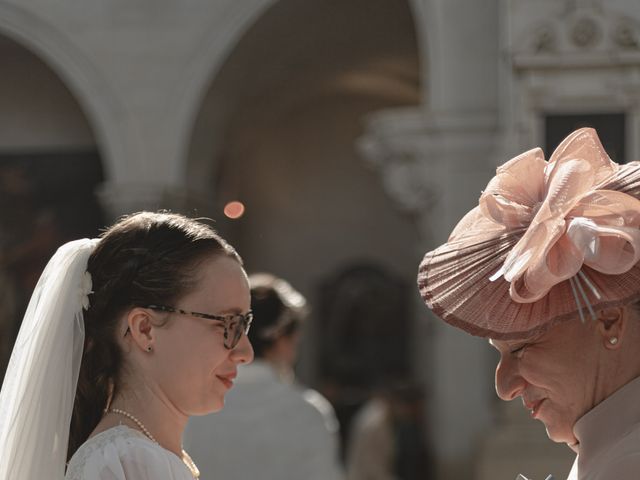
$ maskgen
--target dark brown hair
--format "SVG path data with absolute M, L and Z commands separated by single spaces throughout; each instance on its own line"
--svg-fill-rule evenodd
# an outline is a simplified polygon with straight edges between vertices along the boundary
M 254 317 L 254 321 L 248 335 L 256 358 L 264 358 L 268 351 L 279 338 L 291 336 L 299 330 L 308 314 L 306 302 L 303 296 L 284 280 L 267 273 L 251 274 L 249 279 L 251 287 L 251 307 Z
M 178 214 L 141 212 L 123 218 L 105 232 L 88 261 L 88 270 L 92 276 L 93 292 L 89 297 L 91 307 L 84 313 L 85 333 L 85 345 L 72 416 L 67 457 L 70 458 L 91 433 L 102 417 L 110 396 L 117 391 L 123 356 L 116 340 L 118 320 L 130 307 L 152 304 L 170 304 L 182 297 L 195 285 L 197 268 L 203 260 L 219 255 L 231 257 L 243 263 L 234 249 L 209 226 Z

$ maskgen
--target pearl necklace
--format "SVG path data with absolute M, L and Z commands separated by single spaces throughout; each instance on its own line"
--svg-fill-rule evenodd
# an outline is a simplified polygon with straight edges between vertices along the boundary
M 121 415 L 126 417 L 135 423 L 140 429 L 145 436 L 158 445 L 160 445 L 159 443 L 142 422 L 138 418 L 126 411 L 116 408 L 112 408 L 107 411 L 109 412 Z M 189 470 L 191 474 L 195 479 L 199 479 L 200 474 L 199 470 L 192 459 L 184 449 L 181 449 L 183 462 Z

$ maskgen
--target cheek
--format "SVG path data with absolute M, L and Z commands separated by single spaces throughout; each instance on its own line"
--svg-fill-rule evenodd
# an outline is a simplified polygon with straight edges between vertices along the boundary
M 195 381 L 197 375 L 204 376 L 212 376 L 215 369 L 225 362 L 228 356 L 227 350 L 223 347 L 223 338 L 221 332 L 219 335 L 211 332 L 207 332 L 185 344 L 181 345 L 181 351 L 177 354 L 176 362 L 181 364 L 185 370 L 183 374 L 193 376 Z
M 200 347 L 198 357 L 196 360 L 197 364 L 197 368 L 204 372 L 206 375 L 211 376 L 215 375 L 216 370 L 219 370 L 221 366 L 225 364 L 229 357 L 228 352 L 221 344 L 218 347 L 217 343 L 208 342 Z
M 157 364 L 158 379 L 162 389 L 172 403 L 187 415 L 203 415 L 221 409 L 224 402 L 224 390 L 216 377 L 216 373 L 229 373 L 226 367 L 228 357 L 227 350 L 222 346 L 221 339 L 215 338 L 200 338 L 187 344 L 177 343 L 172 346 L 172 351 Z M 220 342 L 220 348 L 214 347 Z
M 559 360 L 548 359 L 545 361 L 536 361 L 532 359 L 522 368 L 522 374 L 529 385 L 541 390 L 558 404 L 570 408 L 577 403 L 579 403 L 584 396 L 586 386 L 585 381 L 584 372 Z
M 171 383 L 180 390 L 188 385 L 206 381 L 204 377 L 213 375 L 213 370 L 223 362 L 227 355 L 222 343 L 223 339 L 222 333 L 211 329 L 203 329 L 199 331 L 194 329 L 194 331 L 179 331 L 172 335 L 167 335 L 158 347 L 156 368 L 157 372 L 169 389 L 173 389 Z
M 556 391 L 561 388 L 566 383 L 567 379 L 565 374 L 554 361 L 542 359 L 538 356 L 530 355 L 523 359 L 521 363 L 521 374 L 528 384 L 549 391 Z
M 193 349 L 188 348 L 184 343 L 177 340 L 165 346 L 158 353 L 158 361 L 156 366 L 156 370 L 163 383 L 166 390 L 170 391 L 183 389 L 188 380 L 191 376 L 195 365 L 194 358 Z

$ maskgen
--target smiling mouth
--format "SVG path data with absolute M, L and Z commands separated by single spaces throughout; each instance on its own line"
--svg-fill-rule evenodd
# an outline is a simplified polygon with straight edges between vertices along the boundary
M 227 377 L 220 376 L 216 376 L 223 384 L 227 389 L 229 389 L 233 387 L 233 380 Z
M 531 404 L 526 405 L 532 418 L 537 418 L 538 413 L 542 404 L 544 403 L 545 399 L 543 399 Z

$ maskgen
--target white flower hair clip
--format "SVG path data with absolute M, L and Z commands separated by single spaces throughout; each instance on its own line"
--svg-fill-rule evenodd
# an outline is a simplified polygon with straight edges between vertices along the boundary
M 81 280 L 79 291 L 79 302 L 84 310 L 88 310 L 90 306 L 89 295 L 93 293 L 92 286 L 92 279 L 91 275 L 89 271 L 85 271 Z

